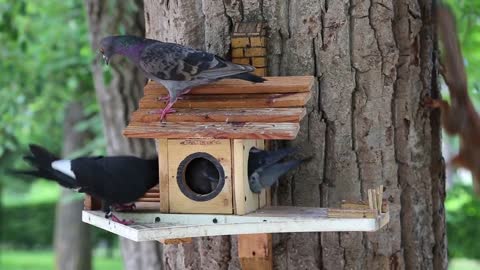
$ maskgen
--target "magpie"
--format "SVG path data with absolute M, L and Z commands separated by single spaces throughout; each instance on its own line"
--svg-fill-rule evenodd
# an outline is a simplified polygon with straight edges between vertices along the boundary
M 40 146 L 33 144 L 29 144 L 31 155 L 24 156 L 24 160 L 28 162 L 34 169 L 30 170 L 18 170 L 13 172 L 26 175 L 43 178 L 49 180 L 54 181 L 66 188 L 73 189 L 78 192 L 85 193 L 98 198 L 102 200 L 102 209 L 105 213 L 105 218 L 109 218 L 113 221 L 128 225 L 133 223 L 132 221 L 122 220 L 116 217 L 112 212 L 112 206 L 119 206 L 124 209 L 133 208 L 135 204 L 125 205 L 135 201 L 159 183 L 158 159 L 143 159 L 132 156 L 111 156 L 81 157 L 70 160 L 65 159 L 61 159 Z

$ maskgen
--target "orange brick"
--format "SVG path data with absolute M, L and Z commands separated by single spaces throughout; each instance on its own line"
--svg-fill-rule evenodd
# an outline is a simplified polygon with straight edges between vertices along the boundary
M 265 47 L 265 37 L 250 37 L 250 43 L 252 47 Z
M 246 48 L 245 51 L 245 56 L 249 57 L 256 56 L 266 56 L 266 50 L 265 48 L 261 48 L 257 47 L 258 48 Z
M 257 68 L 253 73 L 258 76 L 266 76 L 267 72 L 266 68 Z
M 250 46 L 250 42 L 248 37 L 235 37 L 230 41 L 232 42 L 231 44 L 233 48 L 243 48 L 248 47 Z
M 256 57 L 252 58 L 252 65 L 255 67 L 265 67 L 266 65 L 266 58 L 264 57 Z
M 232 61 L 233 63 L 240 64 L 250 65 L 250 58 L 233 58 Z
M 232 51 L 232 57 L 235 58 L 239 58 L 244 57 L 244 49 L 242 48 L 234 48 Z

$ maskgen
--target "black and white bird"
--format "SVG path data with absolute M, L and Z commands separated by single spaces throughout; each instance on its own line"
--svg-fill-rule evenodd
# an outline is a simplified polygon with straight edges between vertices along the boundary
M 117 156 L 105 157 L 101 156 L 93 157 L 81 157 L 70 160 L 59 158 L 45 149 L 37 145 L 31 144 L 30 149 L 31 154 L 23 158 L 35 169 L 14 172 L 38 177 L 54 181 L 64 187 L 94 196 L 102 200 L 102 209 L 105 213 L 105 218 L 110 218 L 114 221 L 124 224 L 130 224 L 133 222 L 126 220 L 121 220 L 112 213 L 112 206 L 117 206 L 120 208 L 128 208 L 132 206 L 127 204 L 135 201 L 142 196 L 150 189 L 159 183 L 158 159 L 147 160 L 131 156 Z
M 175 111 L 171 108 L 180 96 L 189 92 L 193 87 L 207 84 L 225 78 L 235 78 L 258 83 L 266 80 L 250 73 L 256 69 L 252 66 L 236 64 L 230 62 L 214 54 L 173 43 L 161 42 L 161 41 L 128 35 L 122 35 L 120 36 L 111 36 L 103 38 L 100 42 L 100 51 L 103 55 L 104 60 L 108 64 L 112 56 L 118 54 L 126 57 L 143 71 L 148 78 L 161 84 L 167 89 L 169 93 L 167 106 L 161 112 L 161 120 L 163 120 L 166 114 Z

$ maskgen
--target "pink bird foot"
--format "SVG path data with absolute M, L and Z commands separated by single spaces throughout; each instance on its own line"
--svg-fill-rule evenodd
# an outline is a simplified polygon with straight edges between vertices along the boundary
M 132 211 L 132 210 L 136 209 L 136 207 L 135 203 L 130 203 L 132 204 L 115 204 L 114 207 L 115 211 L 120 212 L 128 211 Z
M 131 225 L 135 223 L 133 220 L 130 220 L 120 219 L 113 214 L 112 213 L 110 217 L 112 221 L 125 225 Z
M 162 121 L 166 118 L 165 117 L 167 114 L 176 112 L 176 110 L 174 109 L 168 108 L 170 109 L 158 109 L 152 110 L 148 113 L 151 114 L 161 114 L 161 118 L 160 121 Z

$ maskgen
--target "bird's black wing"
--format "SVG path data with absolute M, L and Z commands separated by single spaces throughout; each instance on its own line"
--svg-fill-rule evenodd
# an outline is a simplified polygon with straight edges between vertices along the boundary
M 134 201 L 146 193 L 149 189 L 158 184 L 158 162 L 155 160 L 146 160 L 130 156 L 117 156 L 115 157 L 103 157 L 95 159 L 89 158 L 79 158 L 72 161 L 72 170 L 75 174 L 80 187 L 88 193 L 105 200 L 114 203 L 126 203 Z
M 234 75 L 253 71 L 254 67 L 234 64 L 225 60 L 220 57 L 210 53 L 186 47 L 172 43 L 165 43 L 157 41 L 146 46 L 141 55 L 139 65 L 144 71 L 160 80 L 186 81 L 203 79 L 206 80 L 213 80 Z

